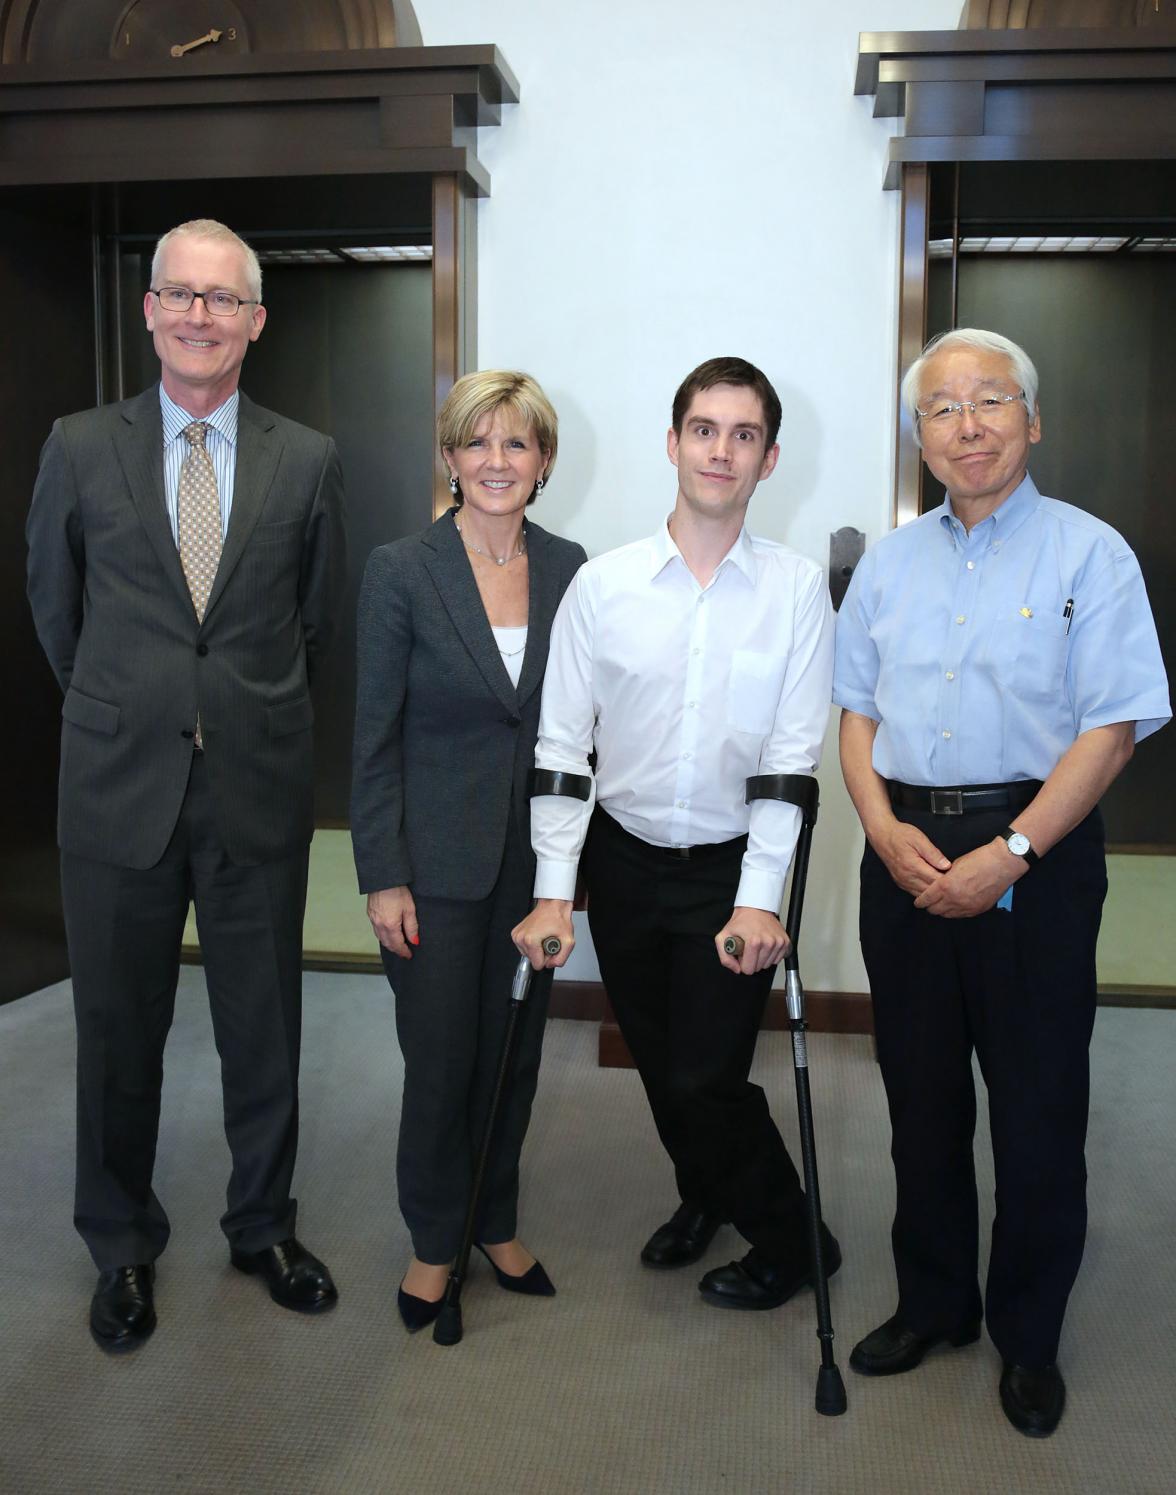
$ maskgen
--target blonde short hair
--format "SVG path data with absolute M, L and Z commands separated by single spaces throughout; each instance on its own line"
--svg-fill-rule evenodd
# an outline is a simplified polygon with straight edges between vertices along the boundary
M 170 229 L 159 239 L 154 252 L 151 268 L 151 286 L 158 286 L 164 254 L 171 240 L 182 236 L 231 243 L 242 252 L 245 262 L 247 286 L 250 296 L 260 302 L 262 293 L 262 273 L 256 253 L 239 235 L 219 221 L 205 218 L 187 221 Z
M 447 450 L 468 443 L 482 419 L 501 409 L 518 418 L 534 435 L 547 459 L 543 474 L 545 480 L 554 468 L 558 444 L 558 416 L 539 384 L 526 372 L 507 370 L 486 370 L 465 375 L 456 381 L 442 405 L 437 422 L 438 444 L 443 456 Z M 460 492 L 455 497 L 459 504 L 463 501 Z M 534 502 L 537 492 L 527 502 Z

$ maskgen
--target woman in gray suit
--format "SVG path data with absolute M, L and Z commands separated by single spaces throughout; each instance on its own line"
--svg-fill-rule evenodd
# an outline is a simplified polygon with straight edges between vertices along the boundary
M 456 505 L 424 532 L 376 549 L 367 563 L 359 604 L 357 708 L 351 822 L 359 882 L 392 988 L 405 1075 L 397 1165 L 399 1199 L 415 1250 L 397 1300 L 406 1327 L 413 1332 L 435 1319 L 462 1230 L 475 1150 L 487 1117 L 517 956 L 509 931 L 532 907 L 534 860 L 530 846 L 527 780 L 533 761 L 550 627 L 562 594 L 585 557 L 582 547 L 552 535 L 523 517 L 548 480 L 557 452 L 557 416 L 536 381 L 519 372 L 485 371 L 458 380 L 439 413 L 438 438 Z M 537 973 L 520 1031 L 514 1078 L 499 1119 L 475 1237 L 504 1289 L 550 1296 L 555 1287 L 516 1235 L 519 1157 L 536 1084 L 551 972 Z

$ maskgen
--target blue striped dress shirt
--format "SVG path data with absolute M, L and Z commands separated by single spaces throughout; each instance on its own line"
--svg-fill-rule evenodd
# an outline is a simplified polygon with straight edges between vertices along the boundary
M 208 416 L 201 418 L 208 427 L 205 444 L 215 470 L 220 504 L 222 539 L 227 533 L 233 500 L 238 422 L 239 392 L 235 389 L 231 396 Z M 165 503 L 173 537 L 178 546 L 178 488 L 181 466 L 191 446 L 182 433 L 197 418 L 185 411 L 170 398 L 161 384 L 160 391 L 163 437 Z

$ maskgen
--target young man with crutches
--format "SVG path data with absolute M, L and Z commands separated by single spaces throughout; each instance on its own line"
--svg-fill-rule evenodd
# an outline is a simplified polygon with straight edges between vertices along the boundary
M 721 1223 L 731 1221 L 752 1247 L 743 1259 L 707 1272 L 698 1286 L 708 1303 L 743 1309 L 774 1309 L 812 1280 L 803 1190 L 761 1090 L 747 1078 L 775 966 L 789 949 L 778 911 L 801 820 L 796 806 L 769 799 L 745 803 L 746 781 L 759 774 L 814 774 L 827 722 L 832 674 L 832 615 L 823 572 L 787 547 L 751 536 L 743 523 L 752 492 L 777 464 L 781 403 L 765 375 L 740 358 L 704 362 L 683 382 L 674 400 L 667 452 L 679 478 L 674 510 L 653 536 L 588 562 L 568 589 L 553 627 L 536 758 L 538 769 L 585 776 L 595 750 L 595 775 L 587 802 L 556 794 L 532 799 L 532 834 L 538 860 L 535 910 L 514 932 L 519 949 L 540 961 L 539 941 L 554 933 L 563 947 L 547 964 L 562 965 L 574 944 L 570 911 L 581 850 L 591 932 L 606 988 L 643 1082 L 658 1132 L 675 1168 L 679 1205 L 640 1252 L 649 1267 L 675 1268 L 700 1260 Z M 841 1264 L 837 1242 L 825 1231 L 823 1255 L 830 1273 Z M 722 948 L 734 936 L 743 942 L 738 955 Z

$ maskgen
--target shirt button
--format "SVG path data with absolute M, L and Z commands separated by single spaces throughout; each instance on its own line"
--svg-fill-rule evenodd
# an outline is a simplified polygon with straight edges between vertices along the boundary
M 1002 542 L 999 540 L 993 540 L 991 548 L 994 550 L 999 550 Z
M 956 624 L 960 625 L 964 624 L 966 620 L 964 615 L 958 615 L 955 619 Z
M 683 809 L 687 807 L 688 802 L 685 800 L 678 800 L 677 803 L 677 807 Z
M 683 752 L 681 756 L 683 761 L 690 761 L 693 756 L 692 752 L 688 751 Z
M 944 729 L 942 732 L 942 737 L 946 740 L 951 738 L 952 734 L 950 730 Z
M 692 700 L 687 703 L 688 709 L 697 709 L 698 702 Z
M 975 570 L 975 561 L 969 560 L 966 564 L 968 570 Z
M 698 656 L 701 652 L 700 648 L 694 647 L 691 652 L 693 656 Z
M 945 673 L 945 677 L 949 682 L 955 679 L 954 672 L 949 670 Z

